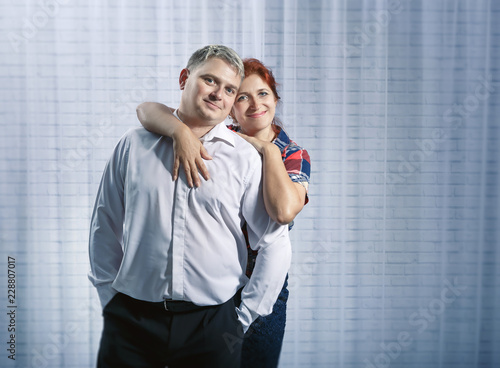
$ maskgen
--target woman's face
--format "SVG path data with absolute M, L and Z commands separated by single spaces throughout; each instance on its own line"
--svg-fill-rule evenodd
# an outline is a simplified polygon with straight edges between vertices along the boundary
M 267 130 L 272 130 L 271 124 L 274 118 L 277 101 L 270 87 L 261 77 L 256 74 L 252 74 L 244 79 L 237 94 L 233 109 L 234 116 L 241 127 L 243 133 L 254 136 Z

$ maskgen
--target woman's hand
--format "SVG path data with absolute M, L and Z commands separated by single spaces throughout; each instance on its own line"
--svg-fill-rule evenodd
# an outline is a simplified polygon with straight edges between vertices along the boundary
M 249 136 L 239 132 L 235 132 L 237 134 L 243 138 L 248 142 L 253 145 L 256 150 L 260 153 L 263 154 L 265 148 L 271 146 L 276 146 L 271 142 L 267 142 L 257 138 Z
M 206 180 L 210 179 L 209 173 L 202 159 L 210 160 L 212 159 L 201 142 L 186 125 L 183 124 L 178 126 L 172 134 L 174 154 L 173 178 L 174 182 L 178 177 L 179 166 L 182 165 L 186 176 L 187 182 L 190 187 L 194 186 L 199 187 L 201 183 L 198 172 L 201 173 L 202 177 Z
M 172 173 L 173 181 L 178 178 L 179 167 L 182 163 L 185 172 L 188 185 L 193 188 L 193 182 L 196 187 L 201 186 L 198 170 L 205 180 L 209 180 L 209 173 L 202 159 L 212 160 L 212 158 L 207 152 L 200 141 L 185 124 L 175 117 L 173 113 L 175 110 L 163 104 L 151 102 L 143 102 L 136 109 L 138 118 L 142 125 L 149 131 L 172 138 L 174 151 L 174 165 Z

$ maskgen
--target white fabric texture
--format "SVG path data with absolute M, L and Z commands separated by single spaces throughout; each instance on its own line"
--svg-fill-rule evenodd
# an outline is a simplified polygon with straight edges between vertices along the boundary
M 204 147 L 213 158 L 205 164 L 213 175 L 199 187 L 190 188 L 182 170 L 178 180 L 172 182 L 173 154 L 173 140 L 149 132 L 142 127 L 131 130 L 121 138 L 106 166 L 97 196 L 90 228 L 90 279 L 97 288 L 103 308 L 118 291 L 140 300 L 158 302 L 167 299 L 189 301 L 201 306 L 220 305 L 231 299 L 242 286 L 242 307 L 237 312 L 248 314 L 240 318 L 246 330 L 256 315 L 269 315 L 283 285 L 290 265 L 291 252 L 288 228 L 273 221 L 266 212 L 262 192 L 261 178 L 262 168 L 260 155 L 250 144 L 220 123 L 202 137 Z M 256 261 L 255 272 L 249 280 L 245 275 L 248 250 L 241 227 L 246 222 L 250 246 L 259 252 Z

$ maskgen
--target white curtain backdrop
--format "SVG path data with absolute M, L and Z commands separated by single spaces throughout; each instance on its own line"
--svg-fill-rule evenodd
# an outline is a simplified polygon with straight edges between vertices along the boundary
M 179 100 L 178 76 L 193 51 L 208 43 L 222 43 L 234 48 L 242 57 L 257 57 L 275 71 L 283 102 L 279 114 L 292 138 L 310 152 L 312 163 L 310 202 L 298 217 L 291 233 L 294 255 L 290 278 L 290 295 L 287 327 L 280 367 L 409 367 L 500 368 L 500 310 L 499 187 L 500 2 L 495 0 L 389 0 L 161 1 L 5 0 L 0 5 L 0 243 L 0 322 L 0 367 L 93 368 L 103 323 L 96 293 L 87 279 L 88 263 L 87 248 L 89 219 L 102 170 L 117 140 L 128 129 L 138 125 L 134 107 L 143 100 L 160 101 L 175 107 Z

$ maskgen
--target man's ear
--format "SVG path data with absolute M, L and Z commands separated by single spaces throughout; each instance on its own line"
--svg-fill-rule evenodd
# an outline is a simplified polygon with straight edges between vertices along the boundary
M 237 124 L 237 123 L 234 113 L 234 104 L 230 111 L 229 115 L 235 124 Z
M 181 72 L 179 77 L 179 81 L 180 89 L 183 90 L 184 90 L 187 78 L 188 78 L 189 74 L 189 70 L 187 68 L 183 68 Z

